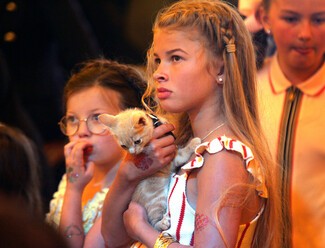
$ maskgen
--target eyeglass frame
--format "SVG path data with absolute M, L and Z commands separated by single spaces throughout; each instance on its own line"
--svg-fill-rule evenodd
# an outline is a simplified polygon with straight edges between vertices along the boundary
M 98 124 L 100 124 L 103 126 L 103 130 L 100 132 L 93 132 L 91 129 L 93 128 L 90 128 L 88 120 L 91 120 L 91 118 L 95 117 L 99 118 L 97 117 L 102 114 L 90 114 L 87 118 L 80 118 L 80 119 L 74 116 L 63 116 L 58 123 L 59 126 L 62 133 L 66 136 L 71 136 L 75 135 L 78 131 L 80 126 L 80 124 L 83 120 L 85 122 L 88 130 L 91 134 L 99 135 L 104 133 L 107 129 L 108 131 L 108 127 L 106 126 L 97 119 L 98 120 Z M 73 117 L 77 119 L 78 121 L 78 123 L 75 131 L 71 134 L 67 134 L 66 129 L 67 131 L 67 124 L 64 124 L 64 120 L 68 118 L 69 117 Z

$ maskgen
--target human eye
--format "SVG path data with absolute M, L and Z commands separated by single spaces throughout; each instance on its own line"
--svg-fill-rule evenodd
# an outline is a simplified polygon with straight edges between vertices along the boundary
M 182 57 L 181 59 L 181 56 L 175 55 L 174 54 L 171 58 L 173 62 L 177 62 L 181 61 Z
M 290 15 L 285 15 L 283 17 L 282 15 L 282 19 L 286 22 L 289 23 L 296 23 L 298 21 L 298 17 Z
M 321 25 L 325 23 L 325 16 L 315 16 L 317 17 L 312 17 L 312 20 L 311 20 L 313 24 L 317 25 Z
M 155 58 L 154 59 L 154 63 L 155 65 L 159 65 L 161 63 L 161 59 L 157 57 Z
M 96 113 L 91 115 L 90 115 L 88 119 L 92 122 L 97 123 L 97 122 L 100 123 L 99 117 L 100 113 Z
M 74 125 L 78 123 L 79 122 L 78 118 L 74 117 L 76 116 L 71 115 L 70 116 L 66 116 L 66 124 L 69 125 Z

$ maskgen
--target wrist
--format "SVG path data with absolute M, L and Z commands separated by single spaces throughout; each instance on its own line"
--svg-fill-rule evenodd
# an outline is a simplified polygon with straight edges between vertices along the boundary
M 125 185 L 132 186 L 137 186 L 139 183 L 143 178 L 139 176 L 138 168 L 136 168 L 136 167 L 133 160 L 125 160 L 127 161 L 123 161 L 123 163 L 118 171 L 117 175 L 116 176 L 122 183 L 123 181 Z
M 68 184 L 66 188 L 65 194 L 67 194 L 75 196 L 81 196 L 83 192 L 84 188 L 78 187 L 74 185 L 70 185 Z
M 162 232 L 158 237 L 156 240 L 155 245 L 154 243 L 154 248 L 165 248 L 169 247 L 170 248 L 170 244 L 171 245 L 175 243 L 179 243 L 169 234 L 164 232 Z
M 137 240 L 141 243 L 147 247 L 154 247 L 154 245 L 160 233 L 156 230 L 147 222 L 146 222 L 147 224 L 140 225 L 140 226 L 133 230 L 132 234 L 134 235 L 130 236 L 135 240 Z

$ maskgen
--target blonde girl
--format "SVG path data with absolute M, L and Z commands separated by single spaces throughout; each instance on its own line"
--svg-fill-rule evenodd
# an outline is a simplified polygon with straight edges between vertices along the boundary
M 125 233 L 114 233 L 113 219 L 112 215 L 102 223 L 102 234 L 108 246 L 128 245 L 127 240 L 137 240 L 148 247 L 277 247 L 279 237 L 278 228 L 281 223 L 279 219 L 278 196 L 270 169 L 274 166 L 261 129 L 257 103 L 255 58 L 251 38 L 239 14 L 229 5 L 221 1 L 210 1 L 179 1 L 159 12 L 153 27 L 154 36 L 152 45 L 148 52 L 148 72 L 149 84 L 144 99 L 154 95 L 154 102 L 146 101 L 158 114 L 172 113 L 175 120 L 177 145 L 183 146 L 191 137 L 200 137 L 203 143 L 195 149 L 195 156 L 176 173 L 172 175 L 168 196 L 168 211 L 171 223 L 170 227 L 160 234 L 148 224 L 145 211 L 138 204 L 131 202 L 127 211 L 123 215 Z M 105 205 L 112 207 L 114 197 L 108 194 Z M 139 172 L 133 181 L 124 184 L 133 185 L 141 177 Z

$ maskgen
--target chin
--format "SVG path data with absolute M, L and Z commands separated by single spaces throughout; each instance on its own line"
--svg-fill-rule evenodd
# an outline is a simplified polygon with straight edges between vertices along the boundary
M 166 112 L 173 113 L 179 113 L 183 111 L 180 111 L 174 107 L 172 106 L 167 106 L 161 105 L 162 109 L 166 111 Z
M 173 103 L 170 101 L 160 101 L 160 105 L 162 109 L 168 112 L 173 113 L 178 113 L 183 111 L 179 110 L 179 106 L 177 104 Z

